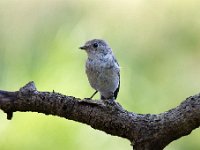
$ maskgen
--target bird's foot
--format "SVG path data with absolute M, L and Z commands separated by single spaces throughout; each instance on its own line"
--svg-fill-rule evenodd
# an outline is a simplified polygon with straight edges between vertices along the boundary
M 116 102 L 114 98 L 110 99 L 104 99 L 103 101 L 105 105 L 110 106 L 117 109 L 117 110 L 124 111 L 123 107 L 117 102 Z
M 94 100 L 89 99 L 91 98 L 84 98 L 83 100 L 79 101 L 79 102 L 83 104 L 86 103 L 84 104 L 97 105 L 98 106 L 105 105 L 102 101 Z
M 112 105 L 116 105 L 116 102 L 114 98 L 109 98 L 111 99 L 102 99 L 104 103 Z
M 82 100 L 93 100 L 90 98 L 85 98 Z

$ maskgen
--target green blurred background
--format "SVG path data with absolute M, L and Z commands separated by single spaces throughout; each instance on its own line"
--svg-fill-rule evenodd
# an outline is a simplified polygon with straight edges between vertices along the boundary
M 0 0 L 0 89 L 7 90 L 17 90 L 29 81 L 35 81 L 38 90 L 46 91 L 50 91 L 54 90 L 67 95 L 72 95 L 80 98 L 89 97 L 94 91 L 89 85 L 84 70 L 84 65 L 86 58 L 86 54 L 78 49 L 86 40 L 94 38 L 102 38 L 108 41 L 112 48 L 121 66 L 121 87 L 118 100 L 127 110 L 139 113 L 158 113 L 166 111 L 171 108 L 175 107 L 188 96 L 196 94 L 200 91 L 200 71 L 199 67 L 200 61 L 200 1 L 196 0 L 169 0 L 165 1 L 155 0 L 79 0 L 75 1 L 63 0 Z M 1 110 L 0 115 L 0 150 L 52 150 L 56 149 L 63 150 L 69 149 L 74 150 L 100 149 L 109 150 L 113 149 L 118 150 L 127 149 L 132 149 L 128 140 L 108 135 L 100 131 L 95 130 L 86 125 L 60 118 L 36 113 L 15 113 L 12 121 L 7 121 L 5 115 Z M 198 128 L 188 136 L 173 142 L 164 149 L 168 150 L 200 150 L 200 134 Z M 95 98 L 99 98 L 98 94 Z

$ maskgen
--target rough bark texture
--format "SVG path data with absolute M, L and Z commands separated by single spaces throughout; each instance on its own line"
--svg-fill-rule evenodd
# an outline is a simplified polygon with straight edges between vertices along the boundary
M 18 111 L 23 112 L 29 111 L 59 116 L 61 117 L 90 125 L 92 128 L 100 130 L 112 135 L 122 137 L 130 140 L 135 150 L 161 150 L 172 141 L 189 134 L 196 128 L 200 126 L 200 94 L 188 98 L 177 107 L 166 112 L 159 114 L 138 114 L 124 110 L 120 104 L 116 102 L 112 102 L 108 100 L 102 101 L 100 100 L 96 101 L 88 99 L 82 100 L 74 97 L 68 96 L 53 92 L 38 92 L 33 82 L 29 82 L 26 86 L 22 87 L 19 91 L 13 92 L 4 91 L 0 91 L 0 108 L 7 114 L 7 118 L 10 119 L 12 118 L 14 112 Z

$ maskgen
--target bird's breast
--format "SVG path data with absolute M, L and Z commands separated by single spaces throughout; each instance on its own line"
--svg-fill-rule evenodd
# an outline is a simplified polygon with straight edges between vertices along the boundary
M 106 60 L 102 60 L 101 59 L 97 60 L 88 60 L 86 64 L 86 73 L 91 86 L 95 89 L 100 91 L 105 90 L 113 89 L 114 90 L 118 84 L 119 80 L 118 73 L 115 68 L 115 65 L 113 61 Z

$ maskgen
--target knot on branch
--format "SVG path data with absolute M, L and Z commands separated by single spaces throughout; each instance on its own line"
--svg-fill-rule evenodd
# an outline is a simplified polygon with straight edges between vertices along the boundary
M 35 92 L 37 91 L 35 84 L 32 80 L 31 82 L 27 83 L 24 87 L 20 88 L 19 92 L 23 94 Z
M 16 92 L 0 91 L 0 107 L 7 115 L 7 119 L 10 120 L 11 120 L 13 116 L 13 112 L 15 112 L 15 108 L 14 104 L 15 100 L 20 96 L 18 95 L 30 95 L 28 94 L 33 93 L 37 91 L 37 90 L 33 81 L 30 82 L 24 86 L 25 87 L 20 88 L 20 90 Z

